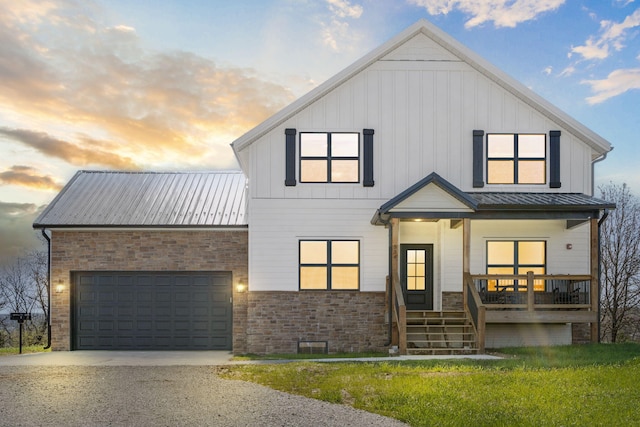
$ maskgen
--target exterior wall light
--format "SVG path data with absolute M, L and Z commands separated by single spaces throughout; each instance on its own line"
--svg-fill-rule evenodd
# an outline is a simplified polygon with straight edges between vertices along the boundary
M 56 284 L 55 291 L 57 293 L 62 293 L 64 290 L 64 285 L 62 284 L 58 284 L 57 286 Z
M 236 290 L 238 293 L 242 293 L 246 292 L 247 288 L 247 285 L 243 282 L 238 282 L 238 283 L 236 286 Z

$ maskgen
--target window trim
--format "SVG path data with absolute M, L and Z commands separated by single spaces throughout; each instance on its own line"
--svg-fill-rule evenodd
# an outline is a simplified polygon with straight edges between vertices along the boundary
M 546 133 L 486 133 L 486 143 L 485 141 L 486 153 L 485 163 L 486 169 L 486 180 L 488 185 L 533 185 L 537 186 L 542 185 L 546 186 L 549 182 L 548 176 L 549 168 L 549 153 L 548 144 L 549 142 Z M 540 183 L 522 183 L 518 182 L 518 163 L 522 161 L 540 161 L 544 160 L 544 170 L 543 175 L 544 181 Z M 531 135 L 542 136 L 544 139 L 544 157 L 519 157 L 518 148 L 518 137 L 521 135 Z M 489 152 L 489 140 L 492 135 L 513 135 L 513 157 L 490 157 Z M 490 182 L 489 173 L 490 168 L 489 166 L 491 161 L 513 161 L 513 182 L 509 183 L 502 183 Z
M 362 149 L 361 147 L 362 141 L 360 132 L 324 132 L 316 131 L 314 132 L 299 132 L 299 149 L 300 153 L 299 160 L 299 182 L 306 184 L 361 184 L 361 177 Z M 357 135 L 357 156 L 332 156 L 331 150 L 332 148 L 331 139 L 333 134 L 352 134 Z M 327 136 L 327 156 L 317 157 L 303 156 L 302 138 L 306 134 L 323 134 Z M 357 160 L 357 180 L 353 181 L 333 181 L 331 171 L 332 171 L 331 164 L 333 160 L 339 161 L 342 160 Z M 303 181 L 303 160 L 325 160 L 327 163 L 327 181 Z
M 361 273 L 361 241 L 358 239 L 298 239 L 298 287 L 299 291 L 360 291 Z M 357 267 L 358 271 L 357 278 L 357 287 L 350 289 L 333 289 L 332 284 L 332 267 Z M 356 264 L 348 263 L 332 263 L 331 253 L 332 249 L 332 242 L 357 242 L 358 259 Z M 326 258 L 327 262 L 325 264 L 311 263 L 307 263 L 303 264 L 301 261 L 301 251 L 303 242 L 326 242 L 327 250 Z M 306 289 L 302 287 L 302 267 L 326 267 L 326 274 L 327 280 L 326 287 L 322 289 Z
M 526 267 L 537 268 L 542 267 L 543 271 L 541 274 L 547 274 L 548 254 L 547 248 L 549 243 L 544 239 L 522 239 L 518 240 L 510 239 L 487 239 L 485 244 L 486 270 L 487 274 L 489 274 L 489 268 L 513 268 L 513 275 L 519 275 L 518 271 L 522 268 L 528 268 Z M 541 265 L 537 264 L 519 264 L 518 244 L 521 242 L 536 242 L 544 244 L 544 264 Z M 514 255 L 513 264 L 489 264 L 489 244 L 493 242 L 511 242 L 514 246 Z M 514 285 L 514 291 L 518 291 L 519 285 L 518 280 L 514 280 L 513 287 Z M 487 290 L 496 290 L 494 289 L 489 289 L 489 283 L 487 286 Z M 534 291 L 536 290 L 534 283 Z

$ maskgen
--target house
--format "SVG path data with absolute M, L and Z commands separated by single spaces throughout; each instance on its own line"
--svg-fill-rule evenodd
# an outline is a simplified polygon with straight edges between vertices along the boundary
M 52 285 L 61 291 L 52 295 L 53 349 L 106 348 L 196 348 L 200 338 L 204 348 L 232 348 L 235 353 L 266 353 L 384 351 L 396 345 L 401 353 L 482 352 L 486 348 L 519 345 L 548 345 L 598 341 L 598 228 L 614 205 L 593 197 L 593 168 L 612 148 L 608 142 L 508 76 L 425 20 L 418 22 L 232 143 L 243 173 L 175 174 L 80 172 L 33 225 L 51 232 Z M 214 290 L 179 292 L 191 285 L 190 279 Z M 221 332 L 220 347 L 205 339 L 216 329 Z M 212 319 L 218 312 L 233 313 L 224 322 Z M 212 184 L 222 178 L 233 179 L 235 185 Z M 204 300 L 221 303 L 192 306 Z M 156 290 L 169 283 L 166 294 Z

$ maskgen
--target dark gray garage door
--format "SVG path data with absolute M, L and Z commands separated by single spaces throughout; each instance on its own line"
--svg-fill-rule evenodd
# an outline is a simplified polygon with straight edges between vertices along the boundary
M 232 319 L 231 290 L 231 272 L 186 273 L 145 272 L 74 272 L 73 347 L 79 350 L 101 349 L 124 350 L 180 350 L 231 349 Z

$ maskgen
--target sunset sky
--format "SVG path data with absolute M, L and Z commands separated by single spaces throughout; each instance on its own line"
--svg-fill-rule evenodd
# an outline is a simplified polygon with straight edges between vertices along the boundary
M 421 18 L 426 18 L 611 142 L 615 148 L 606 161 L 596 166 L 597 184 L 626 182 L 634 193 L 640 196 L 640 0 L 229 0 L 0 0 L 0 262 L 40 245 L 30 224 L 78 169 L 119 170 L 194 170 L 239 169 L 229 144 L 240 135 Z

